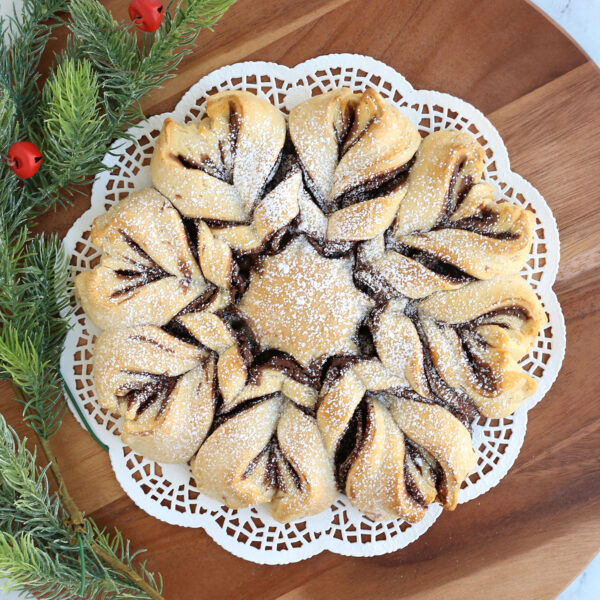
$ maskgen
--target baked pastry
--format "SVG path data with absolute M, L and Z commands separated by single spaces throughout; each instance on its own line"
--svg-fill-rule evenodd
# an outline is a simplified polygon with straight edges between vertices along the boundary
M 194 256 L 194 248 L 190 246 L 188 234 L 176 209 L 154 189 L 144 189 L 127 197 L 95 220 L 91 232 L 91 241 L 103 251 L 100 262 L 94 269 L 80 273 L 75 280 L 76 293 L 86 313 L 99 328 L 106 329 L 141 324 L 164 325 L 183 308 L 207 291 L 208 286 Z
M 131 194 L 95 221 L 91 239 L 104 251 L 98 266 L 76 277 L 76 291 L 88 316 L 102 329 L 95 348 L 94 375 L 100 405 L 123 416 L 122 441 L 158 462 L 190 462 L 195 483 L 202 492 L 235 509 L 269 502 L 274 518 L 287 522 L 326 510 L 341 490 L 353 505 L 373 519 L 420 520 L 433 501 L 453 510 L 462 484 L 477 463 L 469 431 L 478 416 L 500 418 L 509 415 L 536 389 L 536 381 L 518 363 L 531 349 L 547 318 L 535 293 L 518 273 L 528 259 L 536 217 L 529 210 L 495 199 L 494 187 L 482 181 L 485 153 L 477 141 L 465 131 L 437 131 L 424 138 L 400 111 L 371 89 L 359 94 L 340 88 L 311 98 L 292 109 L 287 127 L 284 116 L 271 104 L 244 91 L 223 92 L 208 98 L 205 119 L 184 125 L 166 119 L 150 164 L 154 188 Z

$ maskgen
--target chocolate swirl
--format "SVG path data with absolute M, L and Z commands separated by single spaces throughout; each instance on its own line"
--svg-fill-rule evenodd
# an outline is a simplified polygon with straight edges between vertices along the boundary
M 124 416 L 123 439 L 135 450 L 163 462 L 190 462 L 199 490 L 235 509 L 268 502 L 276 519 L 287 521 L 322 511 L 334 501 L 337 489 L 370 518 L 418 521 L 432 501 L 454 509 L 460 486 L 475 464 L 469 427 L 478 416 L 501 417 L 511 413 L 535 390 L 535 381 L 517 363 L 531 348 L 546 317 L 532 289 L 517 274 L 528 257 L 535 218 L 529 211 L 495 199 L 495 189 L 482 181 L 484 150 L 467 132 L 440 131 L 421 139 L 417 129 L 374 89 L 356 94 L 344 88 L 308 99 L 292 109 L 287 127 L 284 116 L 268 102 L 243 91 L 223 92 L 207 100 L 207 119 L 184 125 L 166 119 L 150 164 L 154 189 L 135 193 L 96 220 L 91 239 L 104 251 L 99 266 L 77 277 L 77 290 L 86 311 L 103 330 L 95 349 L 94 372 L 100 405 Z

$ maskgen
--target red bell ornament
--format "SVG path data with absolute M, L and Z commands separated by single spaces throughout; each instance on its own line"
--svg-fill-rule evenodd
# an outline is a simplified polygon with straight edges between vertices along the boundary
M 38 170 L 42 162 L 42 155 L 39 149 L 31 141 L 20 141 L 11 145 L 8 152 L 8 164 L 16 175 L 24 179 L 32 177 Z
M 145 32 L 155 32 L 160 26 L 163 14 L 163 4 L 157 0 L 132 0 L 128 10 L 130 18 L 139 29 Z

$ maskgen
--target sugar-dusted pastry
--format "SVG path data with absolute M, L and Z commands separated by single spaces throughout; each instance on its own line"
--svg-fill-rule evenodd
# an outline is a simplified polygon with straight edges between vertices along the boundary
M 155 326 L 140 326 L 132 328 L 104 331 L 96 342 L 94 354 L 94 378 L 98 402 L 104 409 L 123 415 L 122 440 L 137 452 L 159 462 L 172 463 L 186 462 L 194 455 L 212 423 L 215 406 L 215 394 L 216 360 L 207 350 L 183 341 Z
M 274 361 L 255 368 L 247 384 L 230 403 L 222 405 L 215 419 L 212 432 L 201 447 L 192 464 L 192 472 L 199 490 L 235 509 L 266 502 L 271 503 L 272 513 L 277 520 L 285 522 L 323 511 L 332 504 L 336 496 L 331 458 L 326 451 L 314 414 L 317 398 L 317 391 L 300 376 L 280 361 Z
M 209 291 L 209 285 L 202 275 L 189 242 L 188 235 L 179 214 L 170 203 L 154 189 L 149 188 L 134 193 L 117 203 L 109 211 L 95 219 L 91 232 L 91 241 L 103 251 L 99 264 L 92 270 L 79 273 L 75 280 L 75 291 L 86 313 L 99 328 L 106 329 L 141 324 L 163 325 L 191 302 Z
M 382 233 L 390 226 L 407 189 L 405 183 L 407 170 L 420 142 L 420 135 L 412 123 L 397 109 L 372 88 L 361 94 L 355 94 L 345 87 L 308 99 L 291 110 L 289 120 L 290 136 L 304 175 L 307 191 L 302 200 L 300 228 L 334 254 L 340 247 L 347 248 L 354 242 L 365 240 Z
M 243 222 L 247 221 L 278 166 L 286 135 L 286 126 L 283 114 L 267 101 L 245 91 L 225 91 L 210 97 L 206 106 L 207 116 L 198 123 L 180 124 L 170 119 L 165 121 L 152 157 L 151 170 L 153 185 L 170 200 L 184 216 L 224 221 Z
M 428 348 L 431 364 L 446 386 L 461 390 L 471 398 L 480 413 L 486 417 L 499 418 L 507 416 L 516 410 L 537 388 L 537 380 L 525 372 L 518 363 L 532 349 L 539 331 L 547 322 L 546 315 L 537 297 L 527 282 L 518 275 L 471 283 L 453 292 L 435 294 L 417 304 L 416 310 L 422 337 Z
M 322 391 L 317 416 L 329 452 L 333 456 L 338 485 L 358 508 L 375 520 L 401 517 L 410 522 L 418 521 L 424 516 L 427 505 L 437 499 L 447 508 L 452 509 L 456 506 L 458 493 L 462 482 L 475 466 L 476 460 L 468 430 L 459 420 L 429 397 L 422 397 L 412 390 L 403 376 L 390 373 L 378 360 L 350 361 L 334 370 Z
M 340 492 L 370 519 L 420 520 L 435 501 L 451 511 L 457 504 L 460 487 L 478 463 L 470 432 L 477 418 L 508 416 L 536 391 L 536 379 L 519 362 L 532 349 L 547 317 L 535 293 L 519 273 L 527 261 L 534 234 L 535 216 L 525 208 L 496 199 L 495 188 L 484 180 L 484 148 L 466 131 L 437 131 L 424 138 L 396 106 L 371 89 L 355 93 L 343 87 L 308 99 L 290 110 L 289 123 L 273 105 L 244 91 L 223 92 L 208 98 L 205 118 L 185 125 L 166 119 L 150 163 L 154 189 L 134 193 L 95 221 L 91 239 L 103 252 L 98 266 L 77 276 L 76 289 L 85 311 L 103 331 L 96 344 L 93 367 L 98 399 L 103 408 L 123 415 L 123 441 L 141 454 L 165 462 L 190 462 L 193 480 L 201 492 L 234 509 L 267 503 L 274 518 L 285 523 L 327 510 Z
M 375 236 L 359 250 L 359 278 L 367 285 L 375 286 L 388 297 L 401 295 L 411 298 L 421 298 L 438 291 L 452 290 L 472 281 L 489 279 L 501 275 L 518 273 L 526 262 L 532 245 L 535 217 L 531 211 L 507 202 L 496 202 L 493 186 L 480 182 L 483 169 L 484 149 L 469 133 L 449 130 L 431 133 L 422 142 L 406 183 L 406 194 L 398 209 L 393 226 L 383 235 Z

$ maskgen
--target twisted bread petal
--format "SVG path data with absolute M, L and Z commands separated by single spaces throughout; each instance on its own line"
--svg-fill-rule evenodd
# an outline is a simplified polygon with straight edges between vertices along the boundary
M 207 286 L 189 246 L 185 228 L 177 212 L 167 200 L 152 189 L 146 189 L 135 193 L 122 200 L 94 221 L 91 232 L 91 240 L 104 251 L 99 265 L 92 270 L 79 273 L 75 281 L 76 292 L 86 312 L 99 327 L 106 328 L 147 323 L 164 324 L 175 314 L 206 290 Z
M 129 263 L 106 258 L 92 270 L 82 272 L 76 276 L 75 283 L 76 294 L 84 310 L 97 327 L 105 329 L 132 326 L 144 323 L 165 324 L 178 312 L 206 290 L 207 286 L 199 281 L 184 282 L 174 277 L 165 277 L 155 280 L 149 280 L 142 270 L 131 271 Z M 120 275 L 124 271 L 128 276 Z
M 359 251 L 359 279 L 371 287 L 375 286 L 386 299 L 400 294 L 410 298 L 423 298 L 435 292 L 455 289 L 478 279 L 489 279 L 500 275 L 516 273 L 525 265 L 532 244 L 535 216 L 530 211 L 509 203 L 495 201 L 492 187 L 487 184 L 472 184 L 480 179 L 483 163 L 483 148 L 466 132 L 440 131 L 431 134 L 423 141 L 406 183 L 406 194 L 399 207 L 393 227 L 383 236 L 379 236 L 362 245 Z
M 221 406 L 214 430 L 200 450 L 192 465 L 197 484 L 204 492 L 233 507 L 241 507 L 262 502 L 272 502 L 273 516 L 282 523 L 304 515 L 321 512 L 335 500 L 335 487 L 332 475 L 331 461 L 327 454 L 312 411 L 317 393 L 308 386 L 301 384 L 270 365 L 266 365 L 254 374 L 255 379 L 239 392 L 233 402 L 225 403 Z M 211 458 L 213 454 L 219 456 L 218 462 Z
M 437 291 L 456 289 L 471 278 L 461 273 L 444 271 L 438 272 L 419 262 L 392 250 L 386 250 L 384 237 L 380 235 L 362 244 L 357 251 L 357 265 L 355 271 L 355 277 L 370 289 L 377 296 L 387 299 L 396 297 L 400 295 L 410 298 L 424 298 Z M 430 263 L 429 267 L 436 267 Z
M 172 202 L 183 215 L 190 218 L 209 218 L 227 221 L 245 221 L 247 214 L 238 190 L 232 184 L 230 175 L 218 158 L 212 159 L 219 146 L 219 140 L 205 129 L 207 122 L 196 124 L 179 124 L 167 117 L 156 142 L 151 161 L 151 175 L 153 185 Z
M 276 489 L 269 484 L 267 477 L 270 459 L 270 450 L 268 446 L 280 416 L 281 400 L 275 396 L 248 407 L 227 419 L 209 435 L 192 462 L 192 472 L 197 486 L 202 492 L 232 508 L 239 508 L 270 501 Z
M 207 117 L 197 124 L 181 125 L 167 118 L 156 144 L 151 163 L 152 183 L 172 201 L 184 215 L 190 217 L 242 222 L 247 220 L 267 183 L 277 167 L 285 139 L 285 120 L 281 112 L 265 100 L 245 91 L 226 91 L 210 97 L 206 104 Z
M 398 109 L 383 99 L 379 93 L 372 89 L 367 89 L 360 97 L 359 102 L 354 111 L 353 124 L 344 142 L 341 152 L 341 159 L 336 169 L 333 186 L 329 196 L 332 200 L 357 189 L 364 191 L 375 189 L 404 169 L 419 147 L 421 139 L 417 129 Z
M 302 179 L 300 171 L 295 171 L 281 182 L 259 202 L 254 211 L 252 225 L 237 225 L 213 228 L 211 232 L 213 236 L 226 243 L 238 255 L 258 252 L 279 232 L 285 229 L 297 215 L 299 210 L 298 201 Z
M 463 424 L 443 407 L 416 393 L 408 387 L 403 368 L 397 369 L 403 374 L 394 376 L 378 360 L 350 361 L 347 366 L 336 373 L 335 380 L 325 389 L 318 406 L 317 421 L 322 432 L 327 450 L 333 459 L 338 485 L 358 508 L 375 520 L 401 516 L 412 523 L 423 517 L 425 506 L 439 497 L 446 508 L 454 508 L 461 483 L 475 465 L 475 455 L 472 449 L 469 432 Z M 428 430 L 431 426 L 439 430 L 433 433 Z
M 447 130 L 432 132 L 422 142 L 417 152 L 416 160 L 410 171 L 407 182 L 408 190 L 399 210 L 393 232 L 396 238 L 416 232 L 427 231 L 439 224 L 446 215 L 453 212 L 465 193 L 475 183 L 479 182 L 483 169 L 484 149 L 468 132 Z
M 214 396 L 215 362 L 206 351 L 181 341 L 155 326 L 143 326 L 103 332 L 97 340 L 94 357 L 94 376 L 98 399 L 102 407 L 120 414 L 125 418 L 122 430 L 122 440 L 136 451 L 160 462 L 185 462 L 194 454 L 209 429 L 214 414 Z
M 406 187 L 400 186 L 385 195 L 374 199 L 361 202 L 336 211 L 329 216 L 326 233 L 326 239 L 331 240 L 344 240 L 354 241 L 367 240 L 383 233 L 392 223 L 398 207 L 406 192 Z
M 425 507 L 415 500 L 408 492 L 405 477 L 405 439 L 403 433 L 396 425 L 385 406 L 377 400 L 369 399 L 367 403 L 367 427 L 360 451 L 349 469 L 346 482 L 346 492 L 353 505 L 375 520 L 398 518 L 399 514 L 407 521 L 412 523 L 421 520 L 425 513 Z
M 438 405 L 425 403 L 404 398 L 396 398 L 390 404 L 390 413 L 397 424 L 407 437 L 434 457 L 442 470 L 437 484 L 438 496 L 444 507 L 451 510 L 455 508 L 458 500 L 458 495 L 462 482 L 475 467 L 477 460 L 468 430 L 455 417 Z
M 404 313 L 405 303 L 401 301 L 389 302 L 385 309 L 377 317 L 372 329 L 375 346 L 379 357 L 382 363 L 390 372 L 400 376 L 404 376 L 412 389 L 425 398 L 430 397 L 430 391 L 425 372 L 423 350 L 418 333 L 413 323 Z
M 494 199 L 492 187 L 486 184 L 478 184 L 473 187 L 460 207 L 441 228 L 418 234 L 404 236 L 398 239 L 406 246 L 426 252 L 478 279 L 488 279 L 499 275 L 517 273 L 522 269 L 528 257 L 532 245 L 535 217 L 532 212 L 507 202 L 497 203 Z
M 230 246 L 225 241 L 214 236 L 209 227 L 203 222 L 199 222 L 198 227 L 198 250 L 199 260 L 204 276 L 212 283 L 223 289 L 230 289 L 235 269 L 235 263 Z
M 339 154 L 339 146 L 345 138 L 351 123 L 354 107 L 358 104 L 359 96 L 350 92 L 348 88 L 341 88 L 311 98 L 299 104 L 290 111 L 289 120 L 289 129 L 291 138 L 308 180 L 308 184 L 311 191 L 324 207 L 329 205 Z
M 325 450 L 324 444 L 315 419 L 288 402 L 285 407 L 277 428 L 277 437 L 281 451 L 291 469 L 279 468 L 283 477 L 272 503 L 273 516 L 279 521 L 287 522 L 308 514 L 316 514 L 328 508 L 335 500 L 336 490 L 332 472 L 331 460 Z M 310 452 L 305 451 L 310 448 Z
M 278 163 L 286 135 L 286 123 L 283 114 L 268 101 L 260 98 L 251 93 L 242 91 L 225 91 L 210 97 L 207 103 L 207 113 L 213 122 L 218 122 L 223 129 L 229 128 L 228 142 L 233 140 L 232 122 L 238 121 L 236 142 L 229 145 L 233 158 L 233 183 L 240 195 L 247 214 L 251 213 Z M 227 144 L 222 143 L 222 148 Z
M 534 393 L 537 387 L 536 380 L 523 371 L 517 361 L 530 350 L 540 330 L 546 324 L 546 316 L 535 294 L 526 281 L 517 276 L 508 276 L 492 280 L 477 282 L 453 292 L 436 294 L 420 303 L 418 310 L 432 360 L 439 374 L 448 385 L 465 391 L 485 416 L 499 418 L 512 413 L 528 397 Z

